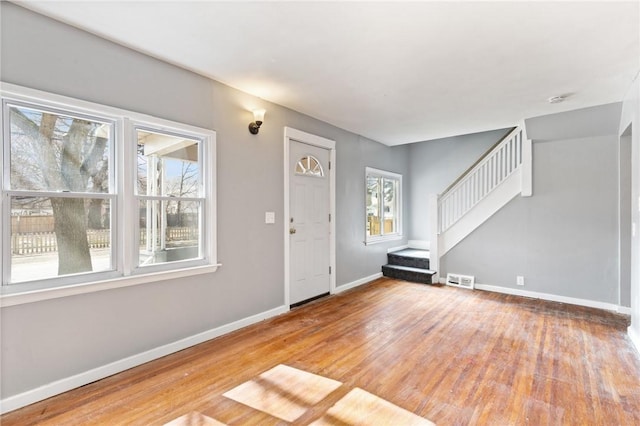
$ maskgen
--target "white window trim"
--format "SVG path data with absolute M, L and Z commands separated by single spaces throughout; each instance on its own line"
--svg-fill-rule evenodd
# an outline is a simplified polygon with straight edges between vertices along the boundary
M 202 181 L 204 201 L 204 207 L 201 222 L 200 238 L 201 242 L 200 249 L 203 255 L 202 259 L 188 260 L 140 267 L 134 260 L 138 258 L 138 253 L 135 245 L 131 244 L 125 257 L 124 271 L 125 275 L 144 274 L 159 272 L 165 270 L 173 271 L 180 262 L 191 267 L 205 266 L 211 263 L 209 253 L 215 249 L 215 223 L 210 223 L 211 217 L 215 220 L 215 210 L 212 215 L 210 211 L 215 209 L 215 189 L 211 194 L 208 188 L 215 188 L 215 182 L 210 179 L 214 173 L 205 172 Z M 200 147 L 205 167 L 215 167 L 215 152 L 215 132 L 200 129 L 194 130 L 192 126 L 178 125 L 162 120 L 154 119 L 154 121 L 133 119 L 125 119 L 125 132 L 135 141 L 137 137 L 136 129 L 143 128 L 169 134 L 203 140 Z M 134 185 L 125 186 L 121 190 L 125 199 L 132 202 L 125 202 L 123 217 L 137 217 L 136 207 L 139 200 L 135 194 Z M 133 183 L 136 179 L 131 174 L 135 168 L 135 159 L 137 155 L 134 143 L 126 144 L 124 165 L 127 175 L 124 180 Z M 129 221 L 121 220 L 125 228 L 125 235 L 139 235 L 139 228 L 136 221 Z M 205 215 L 207 220 L 203 220 Z
M 19 102 L 25 102 L 61 110 L 77 111 L 115 121 L 114 144 L 118 145 L 116 149 L 116 167 L 124 167 L 117 180 L 118 200 L 133 200 L 133 167 L 135 148 L 123 142 L 130 139 L 124 133 L 133 129 L 133 124 L 149 126 L 161 130 L 204 138 L 203 151 L 206 167 L 213 169 L 203 174 L 205 204 L 206 224 L 201 231 L 204 235 L 204 259 L 197 262 L 185 262 L 183 269 L 134 271 L 135 244 L 124 245 L 125 236 L 131 235 L 133 223 L 123 219 L 133 217 L 133 203 L 121 201 L 117 203 L 116 255 L 113 264 L 116 271 L 95 274 L 96 279 L 92 280 L 93 274 L 86 274 L 86 280 L 79 282 L 70 279 L 68 284 L 57 284 L 53 286 L 50 282 L 32 282 L 0 285 L 0 308 L 51 299 L 159 281 L 215 272 L 221 264 L 217 263 L 216 224 L 216 132 L 210 130 L 162 119 L 118 108 L 107 106 L 6 83 L 0 81 L 0 96 L 4 99 Z M 8 239 L 3 238 L 2 244 L 3 260 L 0 264 L 0 277 L 4 277 L 4 266 L 9 254 Z M 3 215 L 0 225 L 4 233 L 9 229 L 10 223 L 9 219 Z M 5 197 L 0 197 L 0 211 L 4 211 L 6 201 Z M 0 164 L 4 164 L 4 149 L 0 149 Z M 0 129 L 4 118 L 4 111 L 0 116 Z M 5 171 L 4 179 L 8 178 L 8 171 Z
M 365 174 L 364 178 L 365 186 L 365 227 L 364 231 L 365 235 L 365 244 L 368 245 L 376 244 L 385 242 L 401 240 L 403 238 L 403 234 L 402 230 L 403 226 L 402 206 L 403 202 L 402 193 L 402 175 L 397 173 L 387 171 L 370 167 L 365 167 Z M 372 176 L 395 179 L 399 181 L 399 185 L 397 197 L 398 199 L 398 210 L 397 214 L 398 218 L 397 232 L 381 235 L 371 236 L 367 235 L 366 226 L 367 217 L 366 214 L 366 202 L 367 180 L 368 176 Z

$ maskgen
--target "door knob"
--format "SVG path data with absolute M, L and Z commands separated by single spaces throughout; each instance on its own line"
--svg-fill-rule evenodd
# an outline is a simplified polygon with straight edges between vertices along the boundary
M 291 233 L 289 234 L 294 234 L 296 233 L 296 229 L 292 227 L 289 232 Z

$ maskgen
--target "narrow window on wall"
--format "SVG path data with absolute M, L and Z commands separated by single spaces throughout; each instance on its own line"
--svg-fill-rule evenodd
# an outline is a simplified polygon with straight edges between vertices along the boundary
M 368 167 L 366 169 L 366 229 L 365 240 L 367 244 L 397 239 L 401 238 L 402 234 L 401 208 L 402 204 L 401 194 L 402 190 L 402 175 Z
M 203 257 L 203 239 L 202 228 L 203 224 L 204 198 L 202 180 L 202 140 L 186 135 L 168 133 L 151 128 L 139 127 L 135 129 L 137 144 L 136 184 L 136 197 L 139 216 L 137 220 L 139 227 L 137 246 L 137 266 L 142 267 L 180 261 L 199 259 Z

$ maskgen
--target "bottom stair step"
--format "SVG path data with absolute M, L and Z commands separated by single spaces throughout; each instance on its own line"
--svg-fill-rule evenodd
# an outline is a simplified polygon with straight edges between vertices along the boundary
M 382 272 L 384 276 L 409 281 L 427 284 L 432 284 L 432 277 L 436 272 L 431 270 L 406 266 L 394 265 L 382 265 Z

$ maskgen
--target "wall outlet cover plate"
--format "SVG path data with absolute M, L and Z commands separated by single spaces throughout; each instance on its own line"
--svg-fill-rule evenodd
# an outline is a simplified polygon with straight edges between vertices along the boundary
M 275 222 L 275 212 L 265 212 L 265 223 L 268 224 L 274 224 Z

